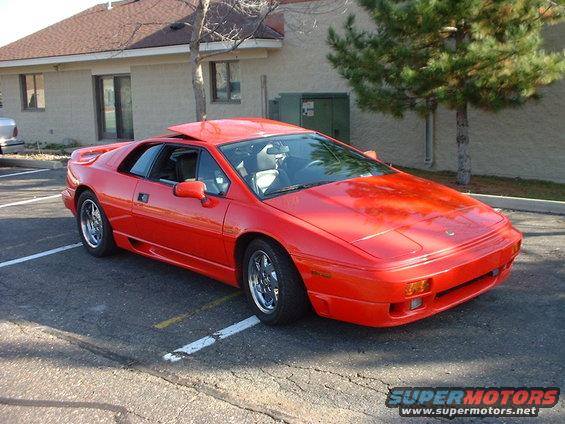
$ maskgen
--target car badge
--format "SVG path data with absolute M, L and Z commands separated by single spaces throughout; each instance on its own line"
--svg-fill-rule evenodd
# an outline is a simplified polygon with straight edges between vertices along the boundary
M 455 232 L 451 230 L 446 230 L 445 233 L 446 235 L 451 237 L 455 235 Z

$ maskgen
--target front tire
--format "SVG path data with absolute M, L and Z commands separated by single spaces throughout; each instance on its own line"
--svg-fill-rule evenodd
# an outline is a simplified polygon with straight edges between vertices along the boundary
M 273 242 L 261 239 L 256 239 L 251 242 L 246 250 L 242 264 L 243 278 L 242 284 L 249 303 L 258 318 L 264 323 L 270 325 L 283 324 L 293 322 L 303 317 L 309 309 L 309 301 L 301 278 L 288 254 L 278 245 Z
M 106 216 L 95 195 L 90 191 L 84 191 L 80 196 L 77 203 L 77 224 L 82 243 L 88 252 L 92 255 L 98 257 L 103 257 L 113 254 L 117 250 L 110 224 Z

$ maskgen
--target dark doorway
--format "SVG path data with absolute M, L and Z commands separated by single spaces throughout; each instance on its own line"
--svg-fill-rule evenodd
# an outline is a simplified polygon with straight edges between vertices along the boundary
M 98 76 L 96 81 L 98 105 L 98 116 L 100 135 L 100 139 L 119 139 L 130 140 L 134 138 L 132 108 L 131 83 L 131 77 L 128 75 L 118 75 L 114 76 Z

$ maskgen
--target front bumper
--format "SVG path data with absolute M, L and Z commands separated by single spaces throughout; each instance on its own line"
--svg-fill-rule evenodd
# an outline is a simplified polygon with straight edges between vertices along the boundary
M 429 260 L 414 264 L 375 271 L 345 269 L 335 264 L 329 265 L 320 273 L 320 263 L 294 258 L 296 264 L 304 279 L 312 305 L 319 315 L 330 318 L 373 327 L 387 327 L 401 325 L 422 319 L 458 305 L 479 295 L 502 283 L 510 274 L 512 264 L 518 253 L 522 238 L 521 233 L 511 227 L 507 227 L 502 231 L 472 246 L 446 256 Z M 426 279 L 431 281 L 430 289 L 424 293 L 406 297 L 405 291 L 406 283 Z M 412 310 L 410 308 L 410 300 L 421 297 L 422 305 Z
M 4 140 L 0 141 L 0 150 L 2 154 L 12 154 L 19 153 L 23 151 L 25 147 L 24 142 L 16 139 L 10 139 L 8 140 Z

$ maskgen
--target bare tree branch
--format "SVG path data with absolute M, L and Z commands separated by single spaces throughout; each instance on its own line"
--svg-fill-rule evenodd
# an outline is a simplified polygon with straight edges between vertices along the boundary
M 264 22 L 271 13 L 276 10 L 279 5 L 279 2 L 272 1 L 270 6 L 257 21 L 252 31 L 245 37 L 233 41 L 231 46 L 225 50 L 211 53 L 201 56 L 201 60 L 205 60 L 211 57 L 226 53 L 231 52 L 237 49 L 244 42 L 254 37 L 259 29 L 263 26 Z
M 307 2 L 302 4 L 284 5 L 282 0 L 158 0 L 134 15 L 129 23 L 123 23 L 116 35 L 120 46 L 116 56 L 140 42 L 147 33 L 146 27 L 157 27 L 150 35 L 161 32 L 169 33 L 171 29 L 180 31 L 183 27 L 188 29 L 187 33 L 192 77 L 192 85 L 195 98 L 196 120 L 206 120 L 206 97 L 202 66 L 202 62 L 216 56 L 236 51 L 245 42 L 261 35 L 263 31 L 272 31 L 270 37 L 276 37 L 276 31 L 267 27 L 266 22 L 268 17 L 278 10 L 294 15 L 293 24 L 297 33 L 307 33 L 308 26 L 315 30 L 317 24 L 316 15 L 331 13 L 344 13 L 344 7 L 353 0 L 338 0 L 331 2 Z M 171 4 L 167 19 L 146 19 L 150 10 L 166 2 Z M 219 42 L 221 47 L 216 51 L 204 53 L 201 50 L 201 42 Z M 179 11 L 186 11 L 186 16 L 179 16 L 175 22 L 175 2 Z M 127 37 L 123 36 L 124 31 L 128 31 Z M 308 16 L 307 20 L 302 16 Z

